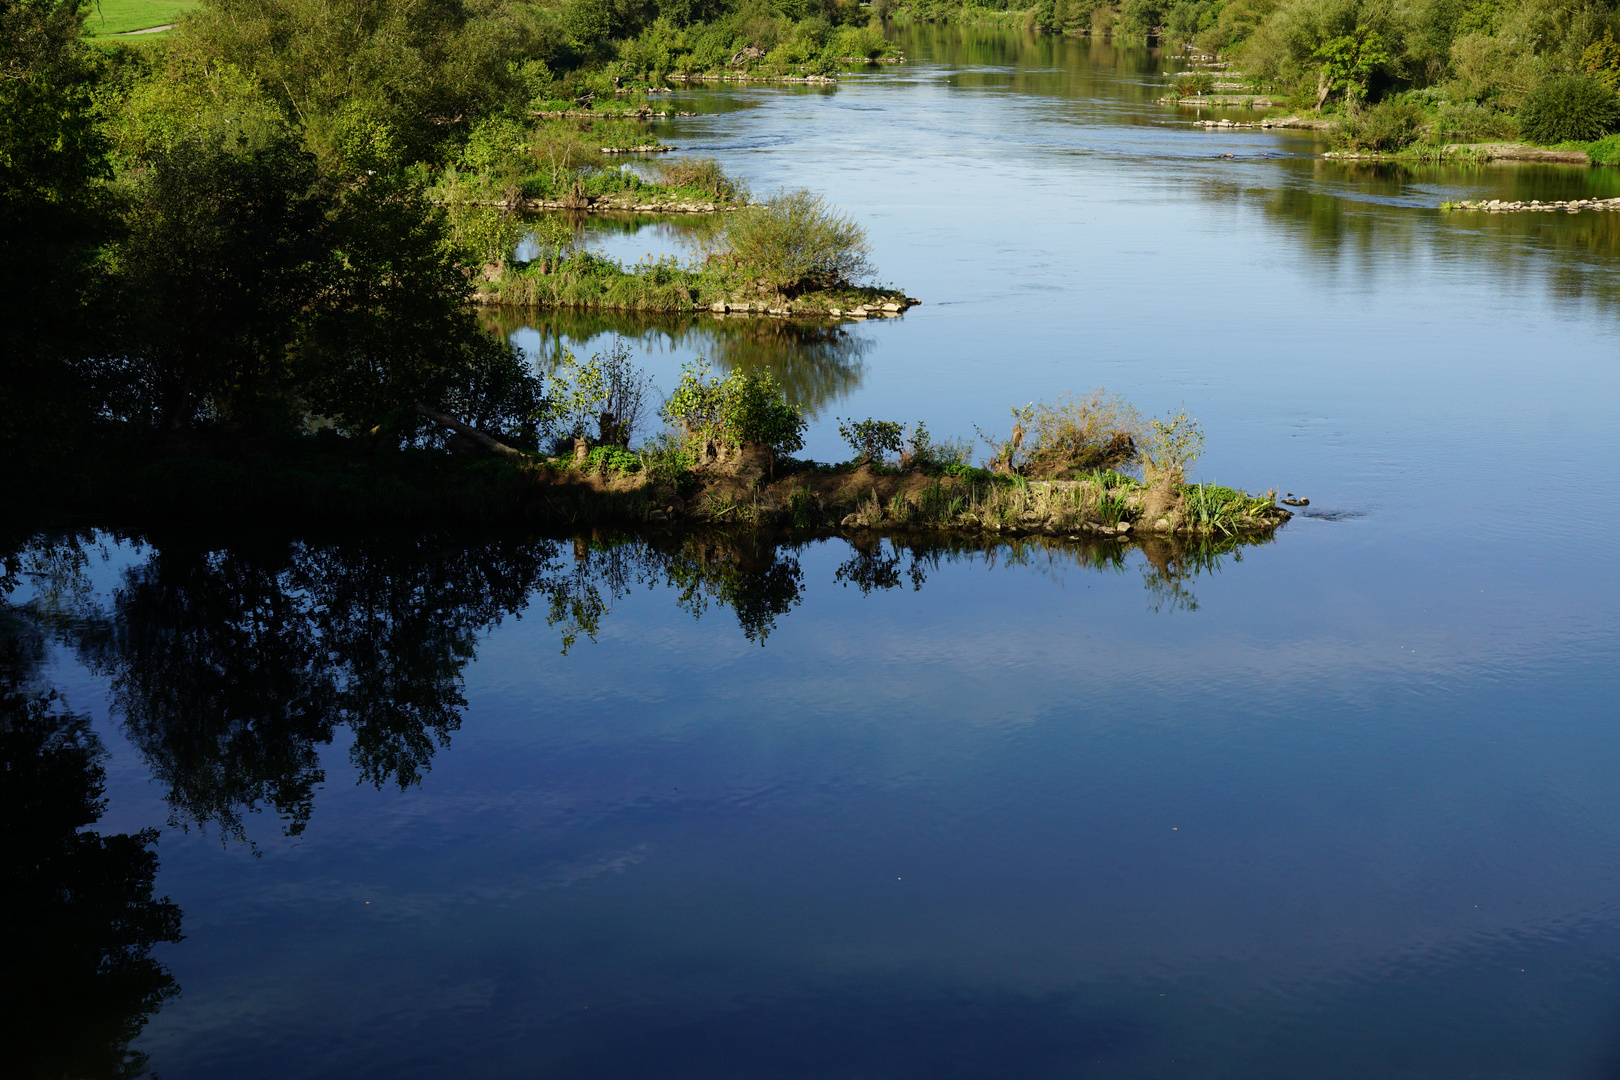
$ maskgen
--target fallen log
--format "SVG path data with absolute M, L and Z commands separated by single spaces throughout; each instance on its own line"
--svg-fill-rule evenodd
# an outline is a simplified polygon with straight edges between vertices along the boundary
M 468 438 L 490 452 L 498 455 L 526 461 L 531 459 L 529 455 L 518 449 L 510 446 L 442 412 L 418 403 L 413 406 L 413 410 L 420 415 L 436 422 Z

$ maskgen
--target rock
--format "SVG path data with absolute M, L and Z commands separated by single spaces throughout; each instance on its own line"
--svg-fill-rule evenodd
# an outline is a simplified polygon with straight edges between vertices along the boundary
M 1116 526 L 1116 531 L 1119 533 L 1128 533 L 1131 529 L 1131 523 L 1127 521 L 1120 521 Z
M 902 310 L 901 305 L 897 303 L 890 302 L 883 305 L 882 310 L 889 312 L 898 312 Z
M 850 528 L 857 527 L 859 522 L 856 514 L 849 514 L 844 517 L 841 522 L 841 526 Z
M 828 309 L 828 314 L 834 317 L 838 317 L 843 314 L 841 309 L 835 307 Z
M 717 302 L 710 304 L 710 310 L 716 312 L 725 312 L 727 309 L 727 305 L 723 302 Z
M 665 511 L 653 509 L 648 514 L 648 521 L 652 523 L 663 523 L 668 521 L 668 516 Z

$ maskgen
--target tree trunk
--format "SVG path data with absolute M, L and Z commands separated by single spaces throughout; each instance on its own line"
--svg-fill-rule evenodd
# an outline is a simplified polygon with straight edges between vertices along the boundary
M 448 415 L 418 403 L 413 406 L 413 410 L 417 413 L 455 431 L 471 440 L 490 452 L 502 456 L 527 461 L 530 457 L 522 451 L 508 445 Z

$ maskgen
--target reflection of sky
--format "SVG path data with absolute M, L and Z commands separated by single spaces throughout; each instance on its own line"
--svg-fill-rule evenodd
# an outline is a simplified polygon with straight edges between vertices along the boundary
M 833 580 L 849 549 L 837 541 L 801 552 L 806 593 L 761 649 L 720 609 L 694 622 L 660 586 L 616 602 L 598 639 L 562 655 L 539 610 L 492 633 L 468 677 L 468 718 L 419 791 L 355 788 L 342 744 L 326 755 L 330 779 L 305 838 L 278 843 L 273 820 L 256 824 L 262 858 L 222 850 L 214 837 L 165 833 L 161 886 L 186 908 L 188 942 L 166 953 L 187 993 L 160 1015 L 145 1043 L 172 1076 L 336 1074 L 413 1066 L 495 1077 L 544 1059 L 543 1075 L 650 1075 L 656 1061 L 710 1062 L 717 1037 L 760 1070 L 783 1046 L 833 1054 L 813 1033 L 830 1023 L 846 1034 L 829 1067 L 915 1053 L 894 1075 L 936 1075 L 940 1039 L 963 1061 L 1048 1050 L 1065 1060 L 1098 1031 L 1112 1036 L 1109 1061 L 1154 1075 L 1207 1076 L 1214 1062 L 1246 1061 L 1257 1076 L 1321 1059 L 1351 1075 L 1410 1045 L 1414 1064 L 1581 1063 L 1612 1020 L 1613 905 L 1620 739 L 1603 723 L 1616 651 L 1567 619 L 1573 593 L 1544 572 L 1507 583 L 1467 540 L 1447 552 L 1454 572 L 1400 571 L 1342 527 L 1306 525 L 1194 582 L 1198 612 L 1153 612 L 1139 573 L 945 563 L 923 585 L 864 595 Z M 158 797 L 113 735 L 115 807 L 104 828 L 162 820 Z M 1439 999 L 1451 1021 L 1435 1033 L 1428 1010 Z
M 420 788 L 401 793 L 352 786 L 342 745 L 306 837 L 251 854 L 170 828 L 158 885 L 185 908 L 187 942 L 162 950 L 184 989 L 142 1040 L 163 1076 L 816 1076 L 1065 1075 L 1250 1076 L 1596 1075 L 1620 1018 L 1620 843 L 1616 538 L 1620 531 L 1612 242 L 1588 214 L 1536 221 L 1447 217 L 1428 209 L 1441 199 L 1534 189 L 1543 198 L 1616 182 L 1614 172 L 1507 168 L 1406 176 L 1325 166 L 1313 159 L 1215 160 L 1217 153 L 1307 152 L 1308 136 L 1196 131 L 1147 101 L 1150 80 L 1079 66 L 1083 42 L 1031 39 L 988 76 L 918 62 L 821 92 L 735 91 L 751 108 L 660 125 L 660 136 L 751 177 L 756 191 L 807 183 L 869 227 L 881 271 L 925 302 L 901 320 L 863 326 L 859 374 L 824 402 L 806 451 L 837 458 L 836 416 L 922 417 L 941 436 L 1006 425 L 1005 406 L 1101 383 L 1158 414 L 1185 402 L 1210 433 L 1201 477 L 1310 495 L 1313 505 L 1267 545 L 1194 584 L 1198 611 L 1152 611 L 1139 574 L 944 566 L 924 586 L 864 595 L 835 581 L 841 541 L 803 551 L 805 595 L 761 648 L 723 611 L 693 622 L 661 587 L 632 593 L 566 658 L 538 612 L 492 631 L 469 672 L 467 718 Z M 164 823 L 161 792 L 111 733 L 109 829 Z M 684 354 L 713 346 L 653 337 L 641 349 L 666 393 Z M 72 701 L 94 703 L 98 685 L 67 666 Z

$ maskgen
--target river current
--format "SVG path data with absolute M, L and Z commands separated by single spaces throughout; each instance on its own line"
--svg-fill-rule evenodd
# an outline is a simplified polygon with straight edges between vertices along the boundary
M 868 228 L 881 277 L 924 302 L 900 318 L 812 330 L 781 324 L 505 314 L 497 327 L 542 361 L 559 347 L 594 352 L 624 338 L 667 393 L 685 359 L 771 367 L 813 418 L 806 455 L 838 460 L 837 417 L 923 419 L 938 436 L 1007 428 L 1009 406 L 1101 385 L 1157 415 L 1185 404 L 1209 433 L 1197 478 L 1306 496 L 1311 504 L 1265 544 L 1174 556 L 1110 547 L 876 545 L 521 534 L 113 534 L 40 543 L 12 597 L 43 628 L 26 648 L 106 750 L 101 835 L 158 829 L 155 893 L 178 907 L 182 938 L 127 945 L 154 963 L 142 993 L 77 997 L 36 1030 L 38 1057 L 124 1040 L 165 1080 L 325 1078 L 1598 1077 L 1620 1070 L 1620 479 L 1620 214 L 1444 214 L 1447 199 L 1614 196 L 1620 171 L 1546 166 L 1422 168 L 1327 163 L 1310 132 L 1204 131 L 1158 103 L 1174 63 L 1147 52 L 1006 31 L 921 27 L 898 32 L 910 62 L 847 77 L 835 88 L 748 86 L 684 91 L 659 137 L 749 178 L 756 193 L 808 185 Z M 595 225 L 597 246 L 623 258 L 678 250 L 675 222 Z M 49 915 L 39 940 L 88 934 Z

